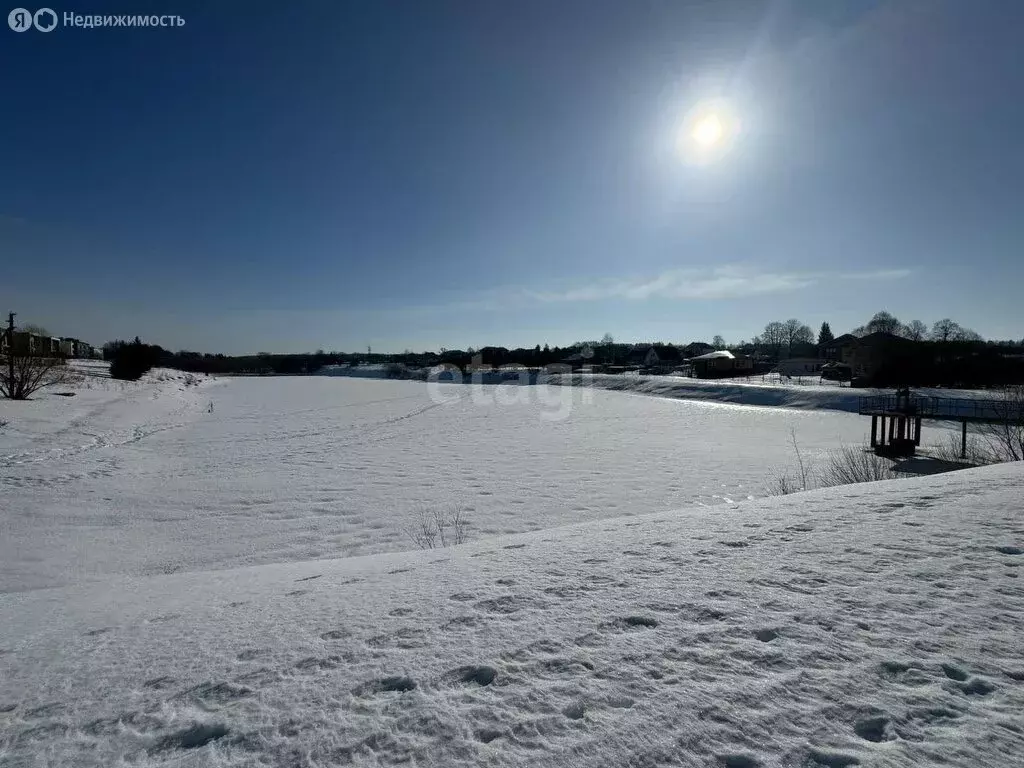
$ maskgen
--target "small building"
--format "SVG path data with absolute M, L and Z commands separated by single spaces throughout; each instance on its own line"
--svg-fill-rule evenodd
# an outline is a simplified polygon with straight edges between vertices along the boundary
M 71 339 L 62 339 L 60 343 L 60 348 L 59 350 L 61 355 L 69 358 L 74 357 L 74 341 Z
M 661 360 L 657 351 L 652 345 L 648 347 L 638 347 L 633 349 L 626 357 L 625 363 L 627 367 L 638 368 L 653 368 L 658 366 Z
M 727 350 L 719 350 L 697 356 L 689 360 L 694 376 L 700 378 L 723 378 L 752 375 L 754 367 L 753 359 L 746 356 L 737 357 Z

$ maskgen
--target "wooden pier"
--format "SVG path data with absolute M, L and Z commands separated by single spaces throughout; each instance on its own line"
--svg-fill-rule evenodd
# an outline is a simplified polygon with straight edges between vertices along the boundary
M 879 455 L 905 456 L 913 454 L 921 439 L 922 419 L 956 421 L 961 422 L 961 456 L 966 457 L 968 423 L 1018 423 L 1024 419 L 1024 407 L 1014 401 L 997 399 L 983 400 L 960 398 L 946 398 L 915 395 L 906 390 L 898 390 L 895 394 L 861 397 L 859 407 L 859 414 L 872 416 L 871 445 Z

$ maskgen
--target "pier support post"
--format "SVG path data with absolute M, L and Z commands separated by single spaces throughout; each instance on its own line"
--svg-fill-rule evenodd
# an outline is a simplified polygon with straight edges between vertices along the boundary
M 915 418 L 914 434 L 914 438 L 915 446 L 920 446 L 921 442 L 921 430 L 922 418 L 919 416 Z
M 962 420 L 961 453 L 961 458 L 966 458 L 967 442 L 967 419 Z
M 872 448 L 876 448 L 877 444 L 876 432 L 878 417 L 877 415 L 872 415 L 871 420 L 871 440 L 870 444 Z

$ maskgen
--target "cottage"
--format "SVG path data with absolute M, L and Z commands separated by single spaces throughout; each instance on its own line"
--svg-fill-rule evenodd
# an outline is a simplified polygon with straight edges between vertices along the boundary
M 690 359 L 693 375 L 699 378 L 721 378 L 752 375 L 753 371 L 753 359 L 746 356 L 737 357 L 727 350 L 720 350 L 707 353 Z

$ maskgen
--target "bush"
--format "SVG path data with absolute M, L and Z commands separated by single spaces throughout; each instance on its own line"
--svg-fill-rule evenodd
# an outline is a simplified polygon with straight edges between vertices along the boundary
M 766 490 L 769 495 L 787 495 L 806 490 L 898 478 L 898 474 L 893 471 L 893 462 L 876 455 L 869 447 L 845 446 L 830 455 L 822 467 L 818 469 L 802 455 L 794 435 L 792 435 L 792 443 L 796 460 L 796 471 L 775 472 L 769 479 Z
M 133 343 L 115 342 L 109 345 L 109 354 L 111 362 L 110 371 L 111 378 L 129 381 L 135 381 L 139 379 L 159 362 L 159 347 L 143 344 L 137 336 Z
M 16 400 L 25 400 L 42 388 L 55 385 L 72 383 L 78 380 L 62 358 L 51 358 L 32 355 L 14 354 L 12 367 L 12 358 L 0 358 L 0 396 Z
M 447 510 L 423 510 L 420 515 L 418 527 L 408 532 L 415 544 L 422 549 L 444 548 L 448 546 L 464 544 L 467 540 L 468 519 L 461 507 Z

